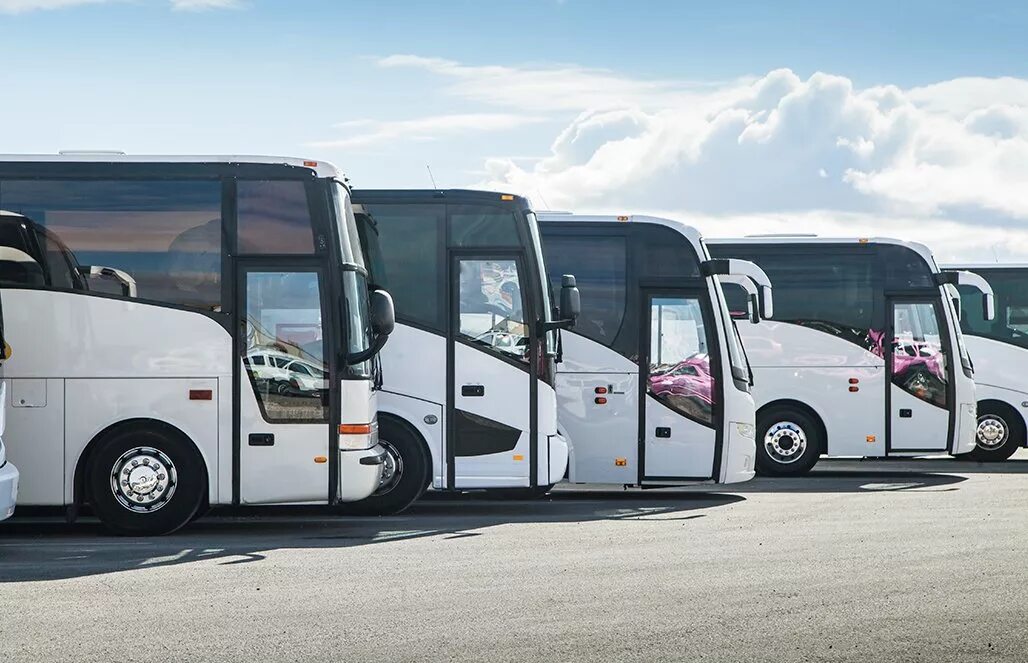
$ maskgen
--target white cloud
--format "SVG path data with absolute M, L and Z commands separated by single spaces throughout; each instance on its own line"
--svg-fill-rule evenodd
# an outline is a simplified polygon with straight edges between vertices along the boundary
M 13 14 L 25 13 L 35 11 L 63 9 L 83 5 L 112 4 L 118 2 L 125 2 L 129 0 L 0 0 L 0 13 Z M 218 9 L 231 9 L 240 8 L 244 5 L 241 0 L 167 0 L 173 10 L 182 11 L 200 11 Z
M 441 136 L 470 132 L 483 132 L 507 130 L 544 120 L 540 117 L 502 113 L 469 113 L 431 116 L 408 120 L 384 121 L 368 119 L 349 121 L 337 124 L 335 127 L 347 131 L 351 134 L 340 139 L 314 142 L 310 146 L 322 148 L 350 148 L 367 146 L 399 139 L 423 141 L 435 140 Z

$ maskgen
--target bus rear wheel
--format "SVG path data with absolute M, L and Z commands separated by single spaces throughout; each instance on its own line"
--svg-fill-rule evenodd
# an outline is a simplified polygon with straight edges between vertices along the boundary
M 343 505 L 342 512 L 357 515 L 389 515 L 402 512 L 421 496 L 429 482 L 430 459 L 421 439 L 402 424 L 390 418 L 381 418 L 379 424 L 379 444 L 384 448 L 386 455 L 382 478 L 376 492 L 364 500 Z
M 976 448 L 967 454 L 966 458 L 977 461 L 988 462 L 997 462 L 1006 460 L 1021 446 L 1025 444 L 1025 430 L 1019 416 L 1002 407 L 984 403 L 979 405 L 979 412 L 976 430 Z
M 86 471 L 86 480 L 92 509 L 105 527 L 115 534 L 147 536 L 169 534 L 187 524 L 199 511 L 205 495 L 207 483 L 202 460 L 191 443 L 180 434 L 160 427 L 132 426 L 115 430 L 100 441 L 92 453 Z
M 820 427 L 812 417 L 801 410 L 787 407 L 775 407 L 760 414 L 758 418 L 758 430 L 756 450 L 756 470 L 758 474 L 769 476 L 797 476 L 808 472 L 816 463 L 823 447 L 823 442 Z

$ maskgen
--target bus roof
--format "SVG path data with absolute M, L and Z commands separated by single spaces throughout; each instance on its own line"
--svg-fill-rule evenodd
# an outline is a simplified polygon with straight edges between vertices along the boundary
M 935 271 L 940 270 L 930 249 L 925 245 L 918 242 L 914 242 L 885 237 L 825 237 L 805 235 L 773 235 L 771 236 L 754 236 L 731 238 L 717 238 L 704 240 L 709 245 L 748 244 L 773 245 L 771 244 L 792 245 L 831 244 L 856 244 L 860 245 L 875 244 L 885 244 L 902 246 L 916 253 Z
M 476 202 L 510 202 L 517 201 L 527 208 L 531 206 L 526 198 L 517 195 L 492 191 L 465 189 L 375 189 L 353 188 L 352 193 L 355 202 L 372 204 L 387 201 L 399 201 L 411 203 L 426 202 L 440 202 L 448 200 Z
M 247 155 L 131 155 L 115 152 L 64 152 L 56 154 L 0 154 L 0 162 L 51 163 L 67 164 L 82 163 L 133 163 L 218 164 L 248 164 L 279 165 L 309 169 L 315 172 L 317 177 L 343 179 L 343 174 L 332 164 L 326 161 L 290 157 Z
M 668 227 L 684 236 L 698 249 L 705 241 L 699 231 L 694 227 L 676 220 L 659 217 L 633 214 L 627 215 L 602 215 L 580 214 L 565 212 L 546 211 L 536 213 L 540 222 L 617 223 L 651 224 Z M 698 255 L 703 256 L 704 252 L 698 250 Z
M 1007 269 L 1011 270 L 1028 269 L 1028 263 L 949 263 L 944 265 L 939 266 L 943 269 L 955 269 L 975 271 L 976 270 L 988 270 Z

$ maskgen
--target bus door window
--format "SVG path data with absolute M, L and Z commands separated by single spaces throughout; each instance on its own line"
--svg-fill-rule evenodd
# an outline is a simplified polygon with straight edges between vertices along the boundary
M 920 399 L 946 408 L 947 362 L 946 354 L 942 344 L 935 306 L 929 302 L 894 303 L 893 315 L 894 337 L 892 348 L 892 382 Z
M 460 260 L 459 311 L 459 332 L 462 336 L 503 355 L 521 360 L 527 360 L 529 350 L 528 341 L 529 336 L 522 305 L 521 279 L 516 260 Z
M 650 302 L 650 319 L 649 360 L 647 368 L 647 393 L 674 410 L 702 423 L 713 422 L 714 380 L 710 365 L 708 336 L 700 302 L 697 298 L 655 297 Z

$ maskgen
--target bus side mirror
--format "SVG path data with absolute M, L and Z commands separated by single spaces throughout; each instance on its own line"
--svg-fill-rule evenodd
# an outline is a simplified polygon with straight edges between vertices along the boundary
M 387 336 L 391 334 L 395 326 L 395 311 L 393 301 L 391 295 L 387 292 L 383 290 L 375 290 L 370 293 L 369 303 L 370 311 L 370 321 L 373 333 L 378 336 Z
M 571 275 L 563 275 L 560 299 L 560 313 L 561 317 L 569 322 L 571 327 L 573 327 L 581 313 L 581 307 L 580 294 L 575 276 Z

